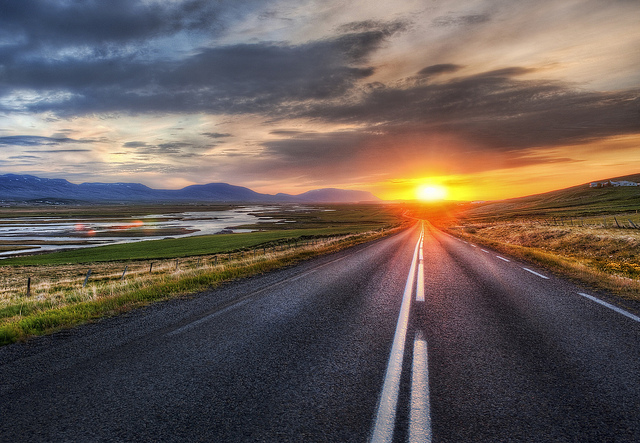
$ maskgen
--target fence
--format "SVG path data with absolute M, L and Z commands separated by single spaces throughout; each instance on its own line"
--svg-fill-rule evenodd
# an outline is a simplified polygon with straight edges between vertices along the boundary
M 274 258 L 306 249 L 323 248 L 354 236 L 353 234 L 332 237 L 284 240 L 249 248 L 203 256 L 185 257 L 160 260 L 140 260 L 128 262 L 116 262 L 94 263 L 90 265 L 56 265 L 33 267 L 22 267 L 12 268 L 12 272 L 0 274 L 0 308 L 12 299 L 23 297 L 63 297 L 71 291 L 95 291 L 95 285 L 122 284 L 138 279 L 168 278 L 189 272 L 211 271 L 217 268 L 222 270 L 226 266 Z

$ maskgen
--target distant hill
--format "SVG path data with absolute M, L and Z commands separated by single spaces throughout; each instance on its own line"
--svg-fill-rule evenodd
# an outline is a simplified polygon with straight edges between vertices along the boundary
M 322 202 L 345 203 L 371 201 L 379 201 L 379 199 L 368 192 L 353 190 L 345 190 L 333 188 L 326 188 L 310 191 L 290 197 L 298 201 L 305 202 Z
M 335 189 L 320 189 L 297 195 L 282 194 L 272 195 L 259 193 L 245 187 L 236 186 L 225 183 L 214 183 L 190 186 L 177 190 L 157 190 L 138 183 L 89 183 L 75 184 L 63 179 L 49 179 L 26 175 L 7 174 L 0 176 L 0 201 L 17 202 L 39 201 L 52 203 L 87 202 L 113 203 L 126 202 L 130 203 L 141 202 L 209 202 L 232 203 L 352 203 L 381 201 L 370 192 Z
M 640 210 L 640 187 L 613 187 L 591 188 L 589 182 L 577 186 L 535 195 L 473 205 L 466 213 L 469 218 L 484 217 L 503 218 L 545 216 L 576 216 L 615 213 Z M 593 182 L 620 181 L 627 181 L 640 182 L 640 174 L 631 175 L 607 179 L 593 180 Z

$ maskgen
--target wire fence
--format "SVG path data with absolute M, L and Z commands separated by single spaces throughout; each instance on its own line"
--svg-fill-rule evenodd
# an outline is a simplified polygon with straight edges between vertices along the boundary
M 231 266 L 237 266 L 278 258 L 306 250 L 322 249 L 355 236 L 367 235 L 372 233 L 360 233 L 308 239 L 285 239 L 250 248 L 246 248 L 215 254 L 175 258 L 118 262 L 101 262 L 86 264 L 5 267 L 0 274 L 0 309 L 21 299 L 63 299 L 71 297 L 81 297 L 87 300 L 96 296 L 98 292 L 113 291 L 125 285 L 138 284 L 147 284 L 151 282 L 165 281 L 185 275 L 219 271 Z

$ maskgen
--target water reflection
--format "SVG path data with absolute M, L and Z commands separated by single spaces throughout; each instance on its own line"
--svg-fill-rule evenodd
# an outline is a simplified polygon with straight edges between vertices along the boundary
M 167 238 L 177 238 L 198 235 L 208 235 L 223 232 L 251 232 L 253 229 L 232 229 L 233 226 L 266 222 L 290 222 L 265 216 L 265 212 L 280 209 L 276 207 L 258 206 L 247 206 L 230 210 L 214 211 L 200 211 L 165 214 L 157 214 L 127 218 L 105 217 L 98 219 L 84 218 L 28 217 L 9 219 L 0 219 L 0 244 L 22 249 L 0 252 L 0 256 L 5 257 L 27 252 L 41 252 L 75 248 L 92 247 L 108 244 L 126 243 Z M 252 214 L 260 211 L 260 218 Z

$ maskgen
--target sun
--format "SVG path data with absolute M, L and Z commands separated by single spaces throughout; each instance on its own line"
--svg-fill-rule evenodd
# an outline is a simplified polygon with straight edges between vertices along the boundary
M 417 188 L 417 196 L 419 200 L 432 202 L 446 199 L 448 193 L 446 187 L 439 185 L 427 184 L 421 186 Z

